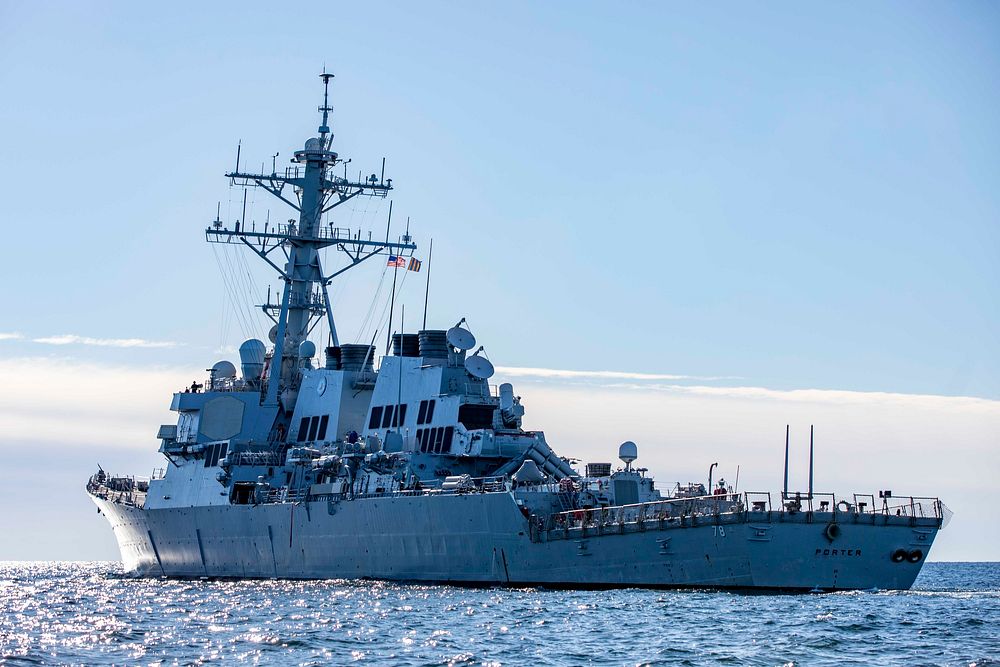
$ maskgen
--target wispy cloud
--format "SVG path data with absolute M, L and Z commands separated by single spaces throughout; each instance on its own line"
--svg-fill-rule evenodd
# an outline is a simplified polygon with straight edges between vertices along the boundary
M 527 367 L 514 367 L 498 366 L 495 370 L 507 376 L 518 377 L 532 377 L 550 379 L 587 379 L 610 380 L 661 381 L 682 381 L 687 380 L 702 381 L 735 380 L 741 378 L 734 376 L 697 376 L 673 374 L 655 374 L 620 371 L 592 370 L 573 370 Z
M 30 340 L 35 343 L 60 346 L 71 345 L 83 345 L 101 347 L 130 348 L 170 348 L 179 346 L 179 343 L 168 341 L 154 341 L 138 338 L 98 338 L 68 334 L 34 338 Z
M 19 340 L 24 338 L 24 336 L 17 332 L 0 332 L 0 341 L 7 340 Z
M 803 403 L 819 403 L 831 405 L 871 405 L 892 403 L 931 408 L 977 408 L 1000 414 L 1000 401 L 989 398 L 893 392 L 825 389 L 775 389 L 751 386 L 709 386 L 693 385 L 609 383 L 602 385 L 610 389 L 638 390 L 693 395 L 703 397 L 754 400 L 781 401 Z
M 578 380 L 591 380 L 586 386 L 596 386 L 612 390 L 683 394 L 709 398 L 806 403 L 820 403 L 834 405 L 872 405 L 892 403 L 916 406 L 984 409 L 992 412 L 1000 411 L 1000 401 L 988 398 L 895 392 L 805 388 L 777 389 L 759 386 L 726 386 L 695 384 L 674 384 L 681 382 L 700 382 L 740 380 L 739 376 L 704 376 L 638 373 L 619 371 L 589 371 L 523 367 L 496 367 L 498 374 L 509 377 L 559 384 L 570 386 Z

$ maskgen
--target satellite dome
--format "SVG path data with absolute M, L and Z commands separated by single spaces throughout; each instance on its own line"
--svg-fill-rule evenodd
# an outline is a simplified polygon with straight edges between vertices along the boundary
M 231 362 L 223 360 L 214 364 L 210 370 L 211 376 L 214 379 L 228 379 L 236 377 L 236 368 Z
M 314 357 L 316 353 L 316 346 L 312 341 L 306 340 L 299 345 L 299 357 L 305 359 L 310 359 Z
M 255 339 L 249 339 L 240 346 L 239 351 L 243 376 L 246 381 L 254 381 L 259 379 L 263 371 L 266 350 L 266 346 L 262 341 Z
M 631 441 L 626 441 L 619 446 L 619 459 L 623 461 L 628 466 L 637 459 L 637 447 L 635 443 Z

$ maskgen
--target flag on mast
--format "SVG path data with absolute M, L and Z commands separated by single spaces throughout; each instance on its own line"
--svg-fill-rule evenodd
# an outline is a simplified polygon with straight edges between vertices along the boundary
M 387 266 L 391 267 L 406 268 L 407 266 L 406 258 L 401 256 L 390 255 L 387 262 Z
M 408 267 L 406 268 L 410 271 L 419 272 L 422 264 L 421 260 L 414 258 L 410 258 Z

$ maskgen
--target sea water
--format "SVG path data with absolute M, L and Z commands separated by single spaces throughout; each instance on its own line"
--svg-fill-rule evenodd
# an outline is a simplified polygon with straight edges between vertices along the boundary
M 696 590 L 670 591 L 630 589 L 587 591 L 455 587 L 361 581 L 203 581 L 127 578 L 116 563 L 0 563 L 0 664 L 162 665 L 241 664 L 319 665 L 831 665 L 988 665 L 1000 662 L 1000 563 L 927 563 L 913 589 L 906 592 L 873 591 L 826 594 L 772 595 Z

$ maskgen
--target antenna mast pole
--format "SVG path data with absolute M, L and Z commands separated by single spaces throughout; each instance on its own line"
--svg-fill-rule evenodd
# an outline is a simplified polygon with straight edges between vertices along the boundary
M 248 226 L 244 218 L 235 229 L 226 228 L 218 221 L 205 230 L 208 242 L 244 244 L 277 272 L 284 283 L 280 304 L 268 303 L 261 306 L 278 327 L 266 392 L 261 404 L 270 407 L 283 407 L 286 413 L 294 408 L 295 394 L 283 390 L 297 385 L 300 366 L 298 354 L 299 346 L 308 336 L 315 318 L 327 316 L 333 345 L 338 344 L 328 287 L 336 276 L 385 251 L 399 254 L 417 247 L 407 239 L 398 242 L 364 239 L 348 230 L 321 228 L 323 214 L 360 195 L 386 197 L 392 189 L 392 181 L 376 174 L 355 181 L 336 175 L 334 168 L 345 163 L 332 148 L 333 135 L 330 126 L 329 83 L 335 76 L 324 71 L 321 75 L 324 87 L 321 124 L 302 149 L 294 151 L 291 167 L 278 174 L 274 163 L 270 174 L 242 172 L 240 143 L 236 170 L 226 174 L 233 185 L 261 187 L 297 211 L 299 218 L 260 231 Z M 332 245 L 348 257 L 348 264 L 327 275 L 323 271 L 319 251 Z M 273 259 L 273 250 L 286 252 L 287 262 Z M 286 195 L 286 186 L 291 186 L 295 195 Z
M 812 424 L 810 427 L 810 439 L 809 462 L 808 494 L 810 501 L 813 497 L 813 477 L 814 467 L 813 463 L 814 445 L 813 435 L 814 433 L 814 428 Z
M 786 438 L 785 445 L 784 468 L 784 475 L 783 492 L 782 496 L 783 500 L 787 500 L 788 496 L 788 472 L 789 450 L 789 425 L 786 424 Z
M 425 298 L 422 325 L 422 329 L 426 330 L 426 322 L 429 293 L 429 286 L 432 263 L 433 239 L 431 239 L 429 246 L 428 261 L 425 291 Z
M 405 304 L 401 304 L 401 327 L 400 354 L 397 358 L 398 363 L 397 374 L 397 403 L 395 409 L 395 419 L 397 426 L 397 433 L 402 434 L 402 421 L 399 413 L 401 402 L 401 385 L 403 368 L 402 341 L 402 334 L 405 329 Z

